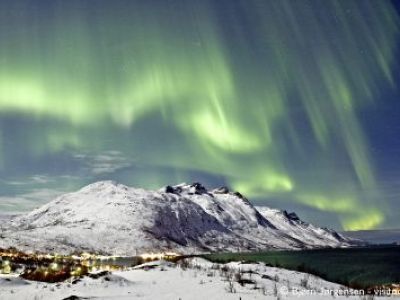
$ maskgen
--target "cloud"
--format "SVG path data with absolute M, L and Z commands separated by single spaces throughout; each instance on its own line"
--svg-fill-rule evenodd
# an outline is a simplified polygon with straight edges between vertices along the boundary
M 43 184 L 47 184 L 53 182 L 54 182 L 54 178 L 44 174 L 37 174 L 30 176 L 25 179 L 13 180 L 2 180 L 3 183 L 7 185 L 28 185 Z
M 32 210 L 37 207 L 54 199 L 58 196 L 64 193 L 63 191 L 45 188 L 37 188 L 25 193 L 14 196 L 0 196 L 0 211 L 7 213 L 14 213 L 24 211 L 28 211 Z
M 45 184 L 53 181 L 53 179 L 45 175 L 35 175 L 31 177 L 32 181 L 35 183 Z
M 111 151 L 106 151 L 96 155 L 88 154 L 84 154 L 80 153 L 73 156 L 76 159 L 83 162 L 91 174 L 95 175 L 100 175 L 109 173 L 113 173 L 118 170 L 132 166 L 133 161 L 125 156 L 119 151 L 109 150 Z

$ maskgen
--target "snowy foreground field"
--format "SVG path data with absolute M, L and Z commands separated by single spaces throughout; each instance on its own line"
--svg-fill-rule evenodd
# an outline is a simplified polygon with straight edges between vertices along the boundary
M 346 291 L 343 286 L 325 281 L 317 277 L 303 273 L 266 266 L 262 264 L 244 264 L 238 263 L 214 264 L 199 258 L 184 260 L 177 265 L 172 263 L 161 261 L 153 262 L 134 267 L 126 271 L 121 271 L 95 276 L 59 283 L 48 283 L 27 281 L 15 276 L 0 276 L 0 300 L 31 300 L 47 299 L 51 300 L 72 299 L 169 299 L 173 300 L 208 299 L 233 299 L 237 300 L 256 299 L 370 299 L 373 297 L 361 296 L 335 296 L 327 295 L 331 292 L 342 293 Z M 385 299 L 383 296 L 378 299 Z

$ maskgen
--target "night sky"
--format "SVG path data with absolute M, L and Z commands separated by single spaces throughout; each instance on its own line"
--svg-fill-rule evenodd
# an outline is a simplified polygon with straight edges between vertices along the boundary
M 225 185 L 239 191 L 257 204 L 295 210 L 302 218 L 320 225 L 347 230 L 400 227 L 399 209 L 400 197 L 400 63 L 400 25 L 399 4 L 393 1 L 357 0 L 298 1 L 252 0 L 116 0 L 110 1 L 0 0 L 0 213 L 13 213 L 31 210 L 65 192 L 73 191 L 94 181 L 110 179 L 132 186 L 156 189 L 168 184 L 199 181 L 210 187 Z

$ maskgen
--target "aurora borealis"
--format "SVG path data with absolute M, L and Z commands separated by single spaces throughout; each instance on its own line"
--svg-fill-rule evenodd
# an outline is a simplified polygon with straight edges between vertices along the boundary
M 153 188 L 185 181 L 203 181 L 209 186 L 228 185 L 260 204 L 294 208 L 312 222 L 347 229 L 365 229 L 399 227 L 398 206 L 400 199 L 400 117 L 398 64 L 400 33 L 399 11 L 393 1 L 347 1 L 197 0 L 36 1 L 0 0 L 0 188 L 0 211 L 11 212 L 22 211 L 44 202 L 43 192 L 71 191 L 96 180 L 113 179 L 129 185 Z

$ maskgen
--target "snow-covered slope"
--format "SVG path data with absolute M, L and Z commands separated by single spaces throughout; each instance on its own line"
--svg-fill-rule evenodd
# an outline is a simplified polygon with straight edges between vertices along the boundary
M 332 283 L 308 274 L 266 266 L 262 263 L 254 264 L 249 264 L 234 262 L 227 264 L 215 264 L 194 257 L 182 266 L 163 262 L 152 262 L 153 268 L 146 268 L 138 267 L 97 277 L 84 277 L 77 280 L 72 284 L 68 281 L 57 283 L 48 283 L 27 281 L 18 277 L 0 274 L 0 300 L 12 300 L 35 299 L 47 300 L 62 299 L 88 299 L 111 300 L 152 299 L 166 300 L 175 299 L 194 300 L 213 299 L 236 300 L 243 299 L 264 300 L 291 299 L 295 300 L 304 299 L 308 300 L 329 299 L 358 300 L 363 299 L 359 296 L 330 296 L 331 293 L 340 293 L 344 295 L 345 290 L 352 295 L 352 290 L 338 284 Z M 380 300 L 389 299 L 389 297 L 379 297 Z
M 312 245 L 316 245 L 325 244 L 330 245 L 341 241 L 344 242 L 348 241 L 349 239 L 337 232 L 331 229 L 318 227 L 303 221 L 294 212 L 290 213 L 284 210 L 280 210 L 267 207 L 261 207 L 259 206 L 255 208 L 272 224 L 278 229 L 288 234 L 292 237 L 302 241 L 307 244 Z M 361 243 L 361 241 L 352 240 L 353 243 Z
M 240 193 L 233 193 L 225 188 L 208 191 L 200 184 L 168 186 L 157 191 L 152 191 L 128 187 L 111 181 L 103 181 L 89 185 L 74 193 L 64 195 L 30 213 L 15 218 L 4 227 L 0 236 L 0 248 L 15 247 L 24 251 L 32 251 L 69 253 L 87 251 L 106 254 L 130 256 L 146 252 L 174 251 L 182 253 L 194 253 L 216 251 L 243 251 L 273 249 L 293 249 L 330 246 L 334 247 L 351 245 L 353 241 L 334 232 L 318 228 L 294 219 L 283 212 L 263 208 L 261 213 L 245 198 Z

